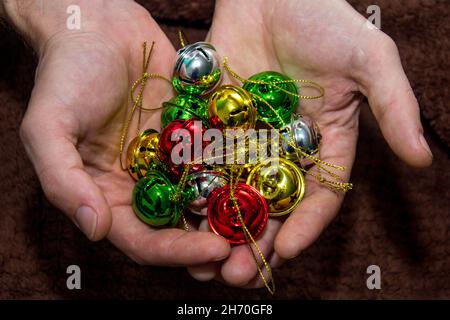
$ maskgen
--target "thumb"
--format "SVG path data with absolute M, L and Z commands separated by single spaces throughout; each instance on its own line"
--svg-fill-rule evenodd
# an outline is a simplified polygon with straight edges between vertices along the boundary
M 83 232 L 89 239 L 95 241 L 103 238 L 108 234 L 112 220 L 110 208 L 103 193 L 90 175 L 85 171 L 81 157 L 75 146 L 77 142 L 69 137 L 67 125 L 57 121 L 51 114 L 42 112 L 44 108 L 31 104 L 21 126 L 20 134 L 26 150 L 37 173 L 46 196 L 52 203 L 66 214 Z
M 381 36 L 377 37 L 377 41 L 372 41 L 367 51 L 367 59 L 360 59 L 358 70 L 361 90 L 367 97 L 371 108 L 384 137 L 393 151 L 405 162 L 416 167 L 424 167 L 430 165 L 432 161 L 432 154 L 423 134 L 423 130 L 420 119 L 419 105 L 402 66 L 398 50 L 393 40 L 380 32 Z

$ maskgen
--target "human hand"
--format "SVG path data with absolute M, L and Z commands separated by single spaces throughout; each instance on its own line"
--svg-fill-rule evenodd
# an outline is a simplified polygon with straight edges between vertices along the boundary
M 326 92 L 324 98 L 316 101 L 301 100 L 299 111 L 319 122 L 322 136 L 321 159 L 331 163 L 344 166 L 346 170 L 341 177 L 348 181 L 354 160 L 358 131 L 359 104 L 363 94 L 367 98 L 384 136 L 393 151 L 405 162 L 418 168 L 431 165 L 432 155 L 424 138 L 419 115 L 419 106 L 402 67 L 396 45 L 387 35 L 375 29 L 344 0 L 277 0 L 273 1 L 253 0 L 244 1 L 228 0 L 217 0 L 213 23 L 207 38 L 222 55 L 228 56 L 231 67 L 246 79 L 262 71 L 272 70 L 281 72 L 294 79 L 306 79 L 315 81 L 322 85 Z M 284 259 L 293 258 L 315 241 L 324 229 L 336 215 L 343 200 L 343 194 L 334 192 L 319 184 L 312 177 L 306 176 L 307 184 L 305 197 L 297 208 L 282 225 L 280 219 L 269 219 L 267 230 L 257 242 L 273 268 L 280 265 Z M 189 268 L 191 275 L 199 279 L 215 278 L 239 286 L 254 287 L 262 286 L 256 266 L 247 246 L 238 246 L 233 248 L 230 256 L 219 269 L 216 263 Z M 235 80 L 228 77 L 224 82 L 231 82 Z
M 133 212 L 131 206 L 131 196 L 134 182 L 126 171 L 122 170 L 119 163 L 119 140 L 127 107 L 130 84 L 142 75 L 142 41 L 156 42 L 149 70 L 169 77 L 175 57 L 174 48 L 147 11 L 133 1 L 113 0 L 104 1 L 74 0 L 64 1 L 4 1 L 6 15 L 37 50 L 39 58 L 36 80 L 28 108 L 21 127 L 21 137 L 48 199 L 59 208 L 92 240 L 99 240 L 106 236 L 115 245 L 138 263 L 156 265 L 184 266 L 220 260 L 228 256 L 230 247 L 223 238 L 208 232 L 186 232 L 180 229 L 154 230 L 140 221 Z M 154 80 L 147 87 L 144 103 L 150 106 L 158 106 L 173 95 L 170 86 L 161 81 Z M 82 10 L 81 30 L 67 30 L 65 25 L 67 16 L 66 9 L 69 4 L 78 4 Z M 159 128 L 160 112 L 143 114 L 142 128 Z M 130 140 L 134 134 L 135 124 L 131 124 Z

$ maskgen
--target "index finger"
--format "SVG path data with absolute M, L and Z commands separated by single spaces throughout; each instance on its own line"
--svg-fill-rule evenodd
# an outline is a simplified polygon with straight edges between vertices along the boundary
M 108 238 L 111 242 L 138 263 L 144 265 L 171 266 L 187 266 L 222 260 L 226 258 L 230 253 L 230 247 L 225 239 L 210 232 L 190 231 L 190 232 L 180 229 L 172 228 L 156 230 L 151 228 L 139 220 L 133 212 L 131 206 L 120 206 L 112 209 L 113 221 L 111 229 Z
M 292 259 L 314 242 L 325 228 L 334 218 L 337 214 L 343 201 L 344 195 L 342 192 L 332 191 L 328 187 L 321 185 L 311 176 L 306 175 L 306 193 L 304 198 L 294 212 L 292 212 L 281 228 L 275 240 L 275 250 L 283 259 Z M 353 163 L 355 155 L 357 134 L 349 129 L 343 127 L 341 128 L 322 128 L 323 137 L 321 155 L 321 159 L 327 162 L 346 167 L 344 171 L 340 174 L 344 181 L 348 181 Z

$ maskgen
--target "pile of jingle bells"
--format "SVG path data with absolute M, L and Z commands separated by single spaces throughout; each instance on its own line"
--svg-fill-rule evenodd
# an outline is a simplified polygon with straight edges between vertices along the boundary
M 178 51 L 171 83 L 178 95 L 163 103 L 160 133 L 152 128 L 145 130 L 132 140 L 127 151 L 127 168 L 132 177 L 137 180 L 132 197 L 133 210 L 142 221 L 153 227 L 175 227 L 184 221 L 184 214 L 196 214 L 206 216 L 211 230 L 233 244 L 249 243 L 251 239 L 257 239 L 265 227 L 269 217 L 277 217 L 291 213 L 301 201 L 305 192 L 304 174 L 308 172 L 301 163 L 305 159 L 314 164 L 321 164 L 320 160 L 314 156 L 318 153 L 321 137 L 317 124 L 299 114 L 294 113 L 299 104 L 299 88 L 296 81 L 276 71 L 265 71 L 254 75 L 248 79 L 242 79 L 230 69 L 226 59 L 222 62 L 214 47 L 205 41 L 184 46 Z M 230 155 L 235 160 L 242 153 L 247 156 L 252 146 L 260 149 L 265 146 L 251 141 L 248 136 L 232 137 L 226 135 L 227 129 L 260 130 L 263 128 L 275 129 L 279 135 L 270 139 L 269 152 L 276 149 L 277 158 L 270 157 L 251 163 L 239 163 L 224 161 L 208 161 L 195 159 L 193 155 L 202 154 L 211 143 L 200 138 L 200 143 L 193 143 L 198 134 L 201 138 L 208 128 L 223 131 L 223 141 L 230 139 L 243 139 L 242 147 L 223 147 L 222 160 Z M 170 154 L 182 142 L 183 147 L 191 147 L 191 160 L 186 163 L 177 163 Z M 219 85 L 226 71 L 242 82 L 242 86 L 230 85 Z M 177 134 L 182 129 L 183 134 Z

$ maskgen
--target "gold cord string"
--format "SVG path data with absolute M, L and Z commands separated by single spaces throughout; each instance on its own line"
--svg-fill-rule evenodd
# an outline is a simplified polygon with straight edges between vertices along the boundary
M 236 209 L 244 234 L 246 240 L 249 246 L 250 251 L 257 267 L 259 275 L 268 291 L 273 295 L 275 292 L 275 283 L 270 266 L 261 250 L 245 224 L 234 193 L 236 184 L 237 184 L 244 169 L 240 166 L 233 165 L 230 176 L 230 197 Z M 187 180 L 188 174 L 195 160 L 194 160 L 186 164 L 174 197 L 175 202 L 181 200 L 182 192 Z M 269 276 L 269 281 L 264 275 L 262 268 L 261 268 L 254 250 L 257 252 Z M 182 216 L 185 229 L 188 231 L 188 226 L 183 213 Z M 233 175 L 237 172 L 233 168 L 238 168 L 236 177 Z M 255 249 L 253 249 L 252 244 L 253 244 Z M 206 161 L 204 158 L 202 162 Z M 216 158 L 215 156 L 210 159 Z
M 149 53 L 147 56 L 147 42 L 144 42 L 143 47 L 143 54 L 142 75 L 140 79 L 136 80 L 133 84 L 130 92 L 131 100 L 133 101 L 133 105 L 131 109 L 128 114 L 123 126 L 121 135 L 120 140 L 120 165 L 123 171 L 128 169 L 124 168 L 123 161 L 123 154 L 125 142 L 128 134 L 128 130 L 132 120 L 134 114 L 136 109 L 142 105 L 143 94 L 149 75 L 147 71 L 154 48 L 155 42 L 152 42 L 151 48 Z M 134 93 L 140 83 L 140 89 L 137 97 L 134 100 Z
M 181 47 L 184 48 L 185 46 L 185 36 L 182 30 L 178 30 L 178 36 Z
M 322 160 L 319 158 L 311 155 L 295 145 L 292 136 L 290 140 L 288 140 L 282 135 L 280 135 L 281 139 L 288 142 L 291 147 L 299 154 L 312 162 L 317 166 L 318 174 L 313 173 L 311 170 L 306 170 L 300 166 L 299 169 L 306 174 L 308 174 L 313 177 L 319 182 L 334 190 L 346 192 L 352 189 L 353 186 L 352 183 L 346 182 L 341 182 L 345 180 L 340 176 L 326 167 L 329 167 L 341 171 L 346 169 L 342 166 L 336 165 Z M 322 170 L 338 181 L 331 181 L 325 178 L 321 173 Z M 270 129 L 278 130 L 269 123 L 265 121 L 266 124 L 272 128 Z
M 254 80 L 246 79 L 238 75 L 229 65 L 228 61 L 228 57 L 225 57 L 223 61 L 224 68 L 236 79 L 243 83 L 248 83 L 269 85 L 289 95 L 295 96 L 301 99 L 309 100 L 323 98 L 325 91 L 323 87 L 317 83 L 309 80 L 299 79 L 283 80 L 268 82 L 261 80 Z M 287 83 L 295 83 L 299 84 L 300 83 L 299 87 L 311 87 L 317 89 L 320 94 L 313 96 L 302 95 L 291 92 L 277 85 L 278 84 L 284 84 Z M 304 83 L 306 85 L 300 85 Z
M 233 173 L 236 171 L 232 170 L 230 185 L 230 198 L 232 201 L 235 208 L 244 233 L 244 235 L 249 246 L 250 251 L 257 267 L 259 275 L 270 294 L 274 295 L 276 290 L 275 281 L 270 266 L 264 256 L 264 255 L 246 226 L 244 221 L 238 204 L 235 195 L 235 189 L 238 182 L 242 173 L 243 169 L 241 166 L 235 179 Z M 269 279 L 266 279 L 258 261 L 256 254 L 254 251 L 253 246 L 260 257 L 265 269 L 266 269 Z
M 169 84 L 171 85 L 171 81 L 167 78 L 162 75 L 155 73 L 147 73 L 143 75 L 145 76 L 149 79 L 160 79 L 165 81 Z M 148 108 L 142 106 L 142 100 L 139 106 L 139 111 L 142 112 L 142 111 L 147 112 L 151 112 L 163 109 L 163 106 Z M 134 100 L 134 95 L 137 85 L 139 85 L 141 79 L 139 79 L 135 82 L 134 86 L 131 91 L 131 99 Z
M 142 115 L 142 112 L 151 112 L 159 110 L 163 108 L 162 106 L 151 108 L 146 108 L 142 106 L 143 102 L 143 95 L 148 79 L 160 79 L 165 81 L 171 84 L 171 81 L 162 75 L 155 73 L 149 73 L 147 72 L 152 54 L 154 49 L 155 42 L 152 42 L 151 48 L 149 53 L 147 55 L 147 42 L 143 42 L 143 50 L 142 73 L 141 77 L 133 82 L 130 91 L 130 98 L 132 102 L 133 100 L 133 105 L 126 118 L 123 125 L 120 140 L 120 165 L 122 170 L 128 170 L 123 164 L 123 156 L 125 143 L 128 133 L 130 124 L 131 124 L 134 114 L 137 108 L 139 111 L 138 115 L 137 132 L 138 137 L 140 133 L 140 127 Z M 139 91 L 137 96 L 135 98 L 135 94 L 138 87 L 139 87 Z
M 236 79 L 243 83 L 251 83 L 269 85 L 274 87 L 288 94 L 296 96 L 300 99 L 317 99 L 323 97 L 325 92 L 323 87 L 312 81 L 299 79 L 268 82 L 260 80 L 251 80 L 245 79 L 238 75 L 229 65 L 227 56 L 225 57 L 223 63 L 226 70 Z M 301 171 L 314 177 L 316 180 L 330 188 L 335 190 L 339 190 L 345 192 L 353 188 L 353 184 L 346 182 L 341 182 L 345 180 L 340 176 L 326 167 L 329 167 L 341 171 L 345 171 L 345 167 L 329 163 L 311 155 L 295 145 L 292 137 L 288 140 L 282 135 L 280 135 L 282 139 L 288 143 L 295 151 L 299 157 L 303 157 L 311 161 L 316 165 L 318 173 L 316 174 L 310 170 L 306 170 L 300 167 Z M 309 96 L 299 95 L 288 91 L 276 85 L 278 84 L 285 83 L 306 83 L 319 90 L 321 94 L 314 96 Z M 286 124 L 277 111 L 273 107 L 272 105 L 263 99 L 252 93 L 252 97 L 266 105 L 277 117 L 284 127 Z M 325 172 L 330 176 L 339 181 L 331 181 L 323 177 L 321 170 Z M 271 129 L 278 130 L 271 124 L 267 121 L 264 121 Z
M 174 198 L 175 203 L 179 204 L 182 198 L 182 191 L 184 188 L 187 181 L 187 178 L 190 170 L 192 166 L 192 162 L 186 164 L 179 182 L 177 186 Z M 188 226 L 186 218 L 183 211 L 181 213 L 183 224 L 185 231 L 189 231 L 189 226 Z
M 284 128 L 285 125 L 286 127 L 286 124 L 284 120 L 279 114 L 267 101 L 255 94 L 251 93 L 250 93 L 254 99 L 255 99 L 267 105 L 276 116 Z

